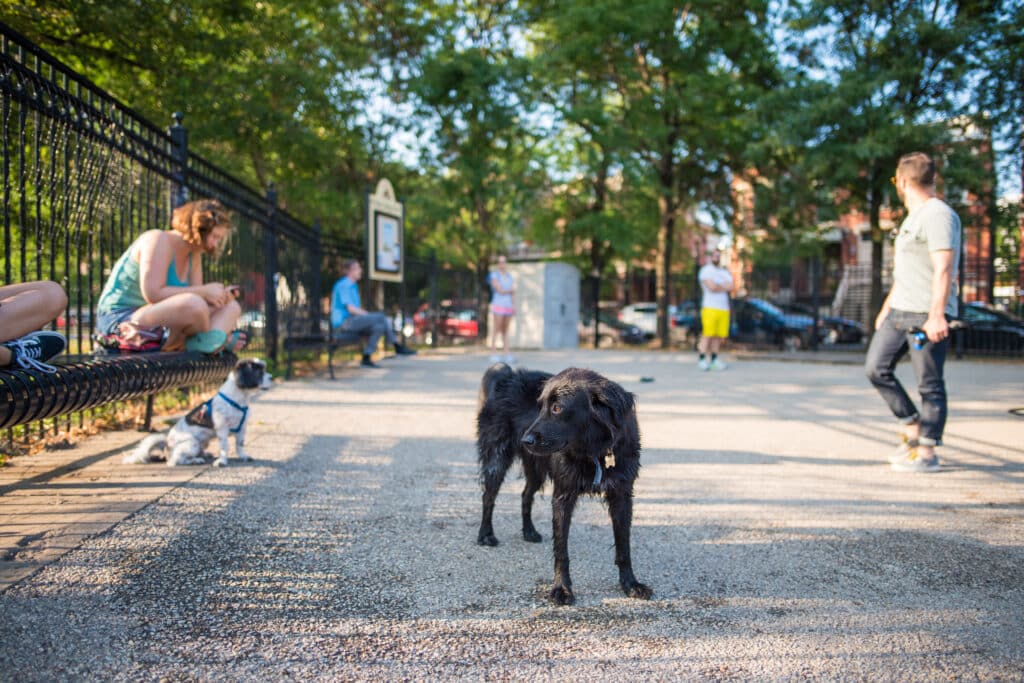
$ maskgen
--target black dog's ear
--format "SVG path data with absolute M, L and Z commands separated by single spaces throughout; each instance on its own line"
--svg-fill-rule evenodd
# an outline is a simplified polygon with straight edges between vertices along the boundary
M 635 405 L 634 396 L 617 385 L 612 383 L 609 383 L 596 387 L 590 392 L 590 406 L 593 420 L 604 433 L 604 439 L 597 439 L 596 451 L 606 451 L 614 446 L 627 419 L 634 409 Z

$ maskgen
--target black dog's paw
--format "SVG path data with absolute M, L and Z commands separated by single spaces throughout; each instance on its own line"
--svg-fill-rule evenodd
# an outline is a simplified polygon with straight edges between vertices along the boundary
M 653 590 L 649 587 L 639 582 L 635 582 L 630 585 L 623 584 L 622 587 L 624 592 L 628 597 L 645 600 L 649 600 L 653 595 Z
M 557 605 L 570 605 L 574 604 L 575 598 L 573 593 L 570 589 L 560 585 L 556 585 L 552 589 L 549 595 L 549 599 Z
M 479 545 L 486 546 L 495 546 L 499 545 L 499 541 L 493 533 L 481 533 L 478 537 L 477 542 Z
M 539 533 L 534 529 L 523 529 L 523 539 L 528 542 L 533 543 L 540 543 L 543 539 L 540 533 Z

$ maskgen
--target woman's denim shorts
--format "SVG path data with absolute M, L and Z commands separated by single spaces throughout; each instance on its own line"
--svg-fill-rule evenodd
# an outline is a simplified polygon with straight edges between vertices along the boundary
M 121 323 L 129 319 L 138 308 L 126 308 L 99 313 L 98 312 L 97 319 L 96 333 L 102 335 L 117 333 L 117 326 Z

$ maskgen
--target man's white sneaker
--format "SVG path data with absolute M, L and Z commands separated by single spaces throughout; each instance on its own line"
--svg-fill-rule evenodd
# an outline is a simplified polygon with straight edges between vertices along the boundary
M 919 448 L 911 448 L 906 457 L 891 463 L 891 468 L 896 471 L 907 472 L 934 472 L 939 471 L 940 465 L 938 457 L 934 455 L 927 459 L 919 457 Z
M 706 359 L 700 359 L 697 364 L 699 369 L 703 371 L 708 371 L 711 366 L 710 362 Z
M 908 458 L 913 450 L 917 447 L 917 440 L 912 441 L 904 434 L 900 434 L 900 442 L 894 452 L 890 454 L 888 461 L 891 465 Z
M 722 371 L 727 368 L 727 364 L 718 359 L 716 359 L 710 363 L 710 369 L 716 371 Z

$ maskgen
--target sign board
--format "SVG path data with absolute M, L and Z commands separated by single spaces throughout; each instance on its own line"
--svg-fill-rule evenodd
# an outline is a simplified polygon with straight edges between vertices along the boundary
M 378 184 L 375 191 L 367 197 L 367 253 L 366 258 L 368 279 L 381 281 L 402 282 L 404 275 L 404 205 L 396 200 L 392 184 L 386 179 L 381 179 Z

